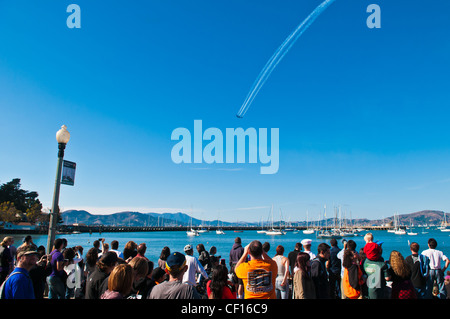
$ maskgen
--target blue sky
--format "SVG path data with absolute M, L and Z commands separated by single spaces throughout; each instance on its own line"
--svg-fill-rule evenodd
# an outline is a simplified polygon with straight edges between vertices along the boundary
M 60 206 L 64 209 L 85 209 L 93 213 L 108 213 L 127 210 L 169 212 L 182 211 L 202 219 L 213 219 L 258 221 L 267 217 L 273 203 L 276 219 L 281 207 L 285 219 L 304 220 L 308 209 L 310 218 L 315 220 L 325 204 L 329 215 L 338 204 L 353 217 L 379 218 L 426 209 L 450 210 L 450 132 L 448 125 L 450 110 L 450 27 L 448 23 L 449 1 L 335 1 L 300 38 L 271 75 L 242 120 L 235 116 L 262 67 L 291 32 L 321 2 L 317 0 L 138 1 L 4 1 L 0 3 L 0 143 L 0 183 L 21 177 L 23 188 L 37 191 L 45 207 L 51 207 L 56 167 L 57 145 L 54 134 L 64 123 L 72 135 L 64 158 L 77 163 L 75 186 L 61 186 Z M 174 164 L 170 155 L 175 142 L 169 139 L 173 130 L 183 126 L 192 131 L 195 119 L 201 119 L 205 128 L 280 128 L 280 162 L 277 174 L 264 176 L 259 173 L 260 164 Z M 373 2 L 381 7 L 381 29 L 368 29 L 366 7 Z M 68 29 L 66 8 L 72 2 L 81 7 L 81 29 Z

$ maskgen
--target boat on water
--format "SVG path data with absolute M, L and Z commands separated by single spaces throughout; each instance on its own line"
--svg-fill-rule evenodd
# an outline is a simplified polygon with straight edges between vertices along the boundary
M 258 230 L 257 233 L 262 234 L 267 232 L 267 230 Z
M 266 234 L 271 236 L 278 235 L 285 235 L 286 233 L 284 231 L 272 228 L 272 229 L 269 230 L 265 232 Z
M 399 235 L 403 235 L 407 234 L 406 230 L 404 229 L 399 228 L 395 230 L 394 233 L 394 234 Z
M 413 235 L 411 236 L 418 235 L 418 234 L 419 233 L 415 232 L 410 231 L 412 232 L 407 232 L 407 235 Z
M 332 231 L 326 230 L 325 231 L 321 231 L 316 234 L 316 238 L 319 239 L 330 239 L 334 238 L 335 239 L 341 239 L 342 237 L 341 233 L 336 231 Z
M 220 228 L 216 230 L 216 234 L 220 235 L 224 235 L 226 233 Z
M 305 229 L 307 230 L 303 230 L 303 234 L 312 234 L 316 231 L 313 229 Z
M 199 236 L 199 232 L 196 230 L 192 228 L 190 230 L 186 232 L 188 236 Z

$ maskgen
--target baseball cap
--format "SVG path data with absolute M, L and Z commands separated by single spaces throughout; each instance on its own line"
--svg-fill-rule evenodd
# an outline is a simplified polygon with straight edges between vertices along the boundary
M 170 272 L 172 269 L 175 270 L 179 269 L 185 265 L 186 261 L 185 255 L 179 252 L 175 252 L 170 255 L 169 256 L 166 261 L 166 269 Z
M 17 253 L 17 259 L 25 255 L 30 255 L 34 254 L 39 255 L 39 254 L 34 248 L 30 247 L 26 247 L 22 249 Z
M 192 250 L 192 246 L 189 244 L 185 246 L 184 249 L 185 252 L 188 251 Z

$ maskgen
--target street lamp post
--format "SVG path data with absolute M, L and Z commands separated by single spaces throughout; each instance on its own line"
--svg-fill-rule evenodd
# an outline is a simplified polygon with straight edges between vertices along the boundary
M 64 124 L 56 134 L 56 139 L 58 143 L 59 152 L 58 153 L 58 158 L 56 176 L 54 192 L 52 206 L 50 214 L 50 221 L 48 233 L 47 252 L 50 253 L 52 249 L 55 238 L 56 232 L 56 226 L 58 217 L 59 209 L 58 202 L 59 204 L 59 196 L 60 190 L 62 169 L 64 153 L 65 148 L 70 139 L 70 134 L 67 130 L 67 128 Z

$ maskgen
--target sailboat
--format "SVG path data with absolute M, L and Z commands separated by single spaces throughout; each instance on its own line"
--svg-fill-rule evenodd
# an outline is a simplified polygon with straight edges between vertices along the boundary
M 188 236 L 199 236 L 199 232 L 192 227 L 192 218 L 191 218 L 190 222 L 191 226 L 190 224 L 190 230 L 189 230 L 186 232 Z
M 406 230 L 402 228 L 399 227 L 399 218 L 398 214 L 396 215 L 394 215 L 395 221 L 395 225 L 394 234 L 399 235 L 404 235 L 406 234 Z
M 272 220 L 272 225 L 271 229 L 266 231 L 266 234 L 271 236 L 278 235 L 283 235 L 287 234 L 280 229 L 275 229 L 273 225 L 273 204 L 272 206 L 271 212 Z
M 218 227 L 216 231 L 216 234 L 220 235 L 224 235 L 225 233 L 222 229 L 219 224 L 220 224 L 220 222 L 218 219 Z
M 450 228 L 448 228 L 446 218 L 446 214 L 444 211 L 444 219 L 442 223 L 442 227 L 440 228 L 441 232 L 450 232 Z
M 257 230 L 257 233 L 262 234 L 262 233 L 266 233 L 266 230 L 264 230 L 262 218 L 261 219 L 261 230 Z
M 312 234 L 314 233 L 314 229 L 313 228 L 309 228 L 308 217 L 308 210 L 307 213 L 307 218 L 306 223 L 307 229 L 302 231 L 304 232 L 302 233 L 307 234 Z

